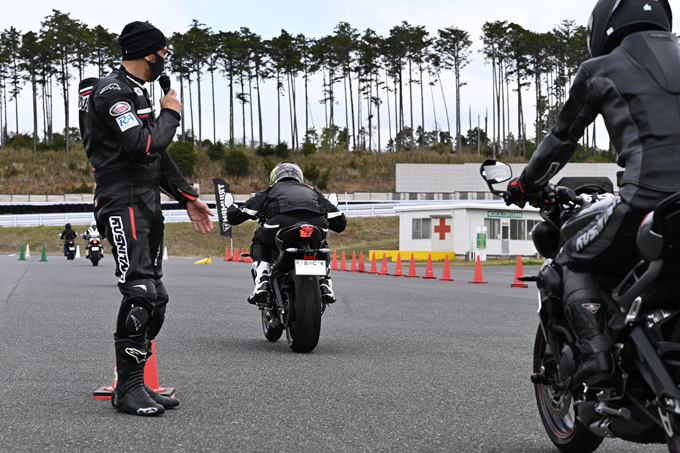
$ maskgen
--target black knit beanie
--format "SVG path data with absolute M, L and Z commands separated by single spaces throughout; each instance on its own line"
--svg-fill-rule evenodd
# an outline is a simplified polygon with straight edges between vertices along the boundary
M 144 57 L 162 49 L 167 46 L 167 40 L 161 31 L 149 23 L 145 22 L 135 21 L 126 25 L 120 35 L 118 40 L 122 51 L 122 60 L 134 60 Z

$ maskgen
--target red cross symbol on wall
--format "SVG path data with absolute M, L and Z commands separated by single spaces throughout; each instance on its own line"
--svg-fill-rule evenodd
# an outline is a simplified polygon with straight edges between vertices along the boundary
M 439 221 L 439 225 L 438 225 L 434 227 L 434 231 L 435 233 L 439 233 L 439 239 L 441 240 L 445 240 L 446 233 L 447 233 L 451 231 L 451 227 L 447 225 L 446 224 L 446 219 L 444 218 L 440 218 Z

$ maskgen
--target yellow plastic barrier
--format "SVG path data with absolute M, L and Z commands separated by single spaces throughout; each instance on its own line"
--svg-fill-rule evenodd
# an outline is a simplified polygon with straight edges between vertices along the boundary
M 433 261 L 444 261 L 447 255 L 449 256 L 449 260 L 455 260 L 455 251 L 412 251 L 390 250 L 369 250 L 368 256 L 369 262 L 372 258 L 375 252 L 376 261 L 382 259 L 384 253 L 392 262 L 395 262 L 399 253 L 402 260 L 410 260 L 411 254 L 413 254 L 415 260 L 420 261 L 427 261 L 429 256 L 431 255 Z

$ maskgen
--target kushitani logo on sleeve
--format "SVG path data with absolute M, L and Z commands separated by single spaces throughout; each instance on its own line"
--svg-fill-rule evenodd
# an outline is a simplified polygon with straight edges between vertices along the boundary
M 114 244 L 117 250 L 118 258 L 118 265 L 121 275 L 119 282 L 124 284 L 126 281 L 126 274 L 129 268 L 128 248 L 124 231 L 122 219 L 120 216 L 112 216 L 109 220 L 113 237 Z

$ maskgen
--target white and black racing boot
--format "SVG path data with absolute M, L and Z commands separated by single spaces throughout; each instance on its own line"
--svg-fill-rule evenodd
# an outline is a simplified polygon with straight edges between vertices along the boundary
M 330 277 L 327 278 L 323 277 L 320 280 L 320 288 L 322 300 L 324 303 L 329 304 L 335 303 L 337 299 L 336 298 L 333 289 L 333 285 Z
M 248 302 L 251 304 L 256 304 L 259 306 L 265 306 L 269 304 L 270 284 L 270 280 L 271 266 L 269 262 L 265 261 L 253 262 L 252 268 L 252 272 L 254 276 L 255 286 L 254 290 L 248 298 Z

